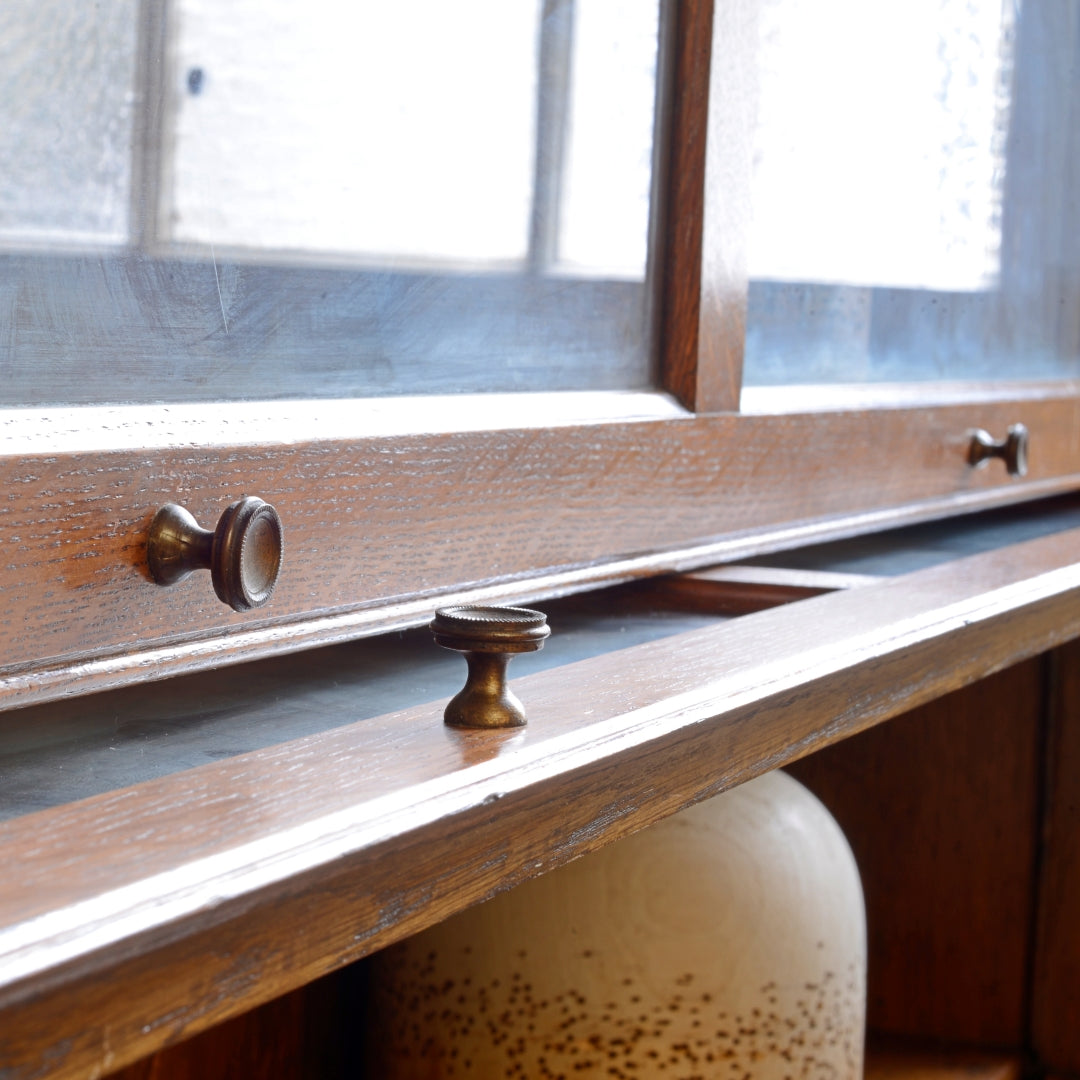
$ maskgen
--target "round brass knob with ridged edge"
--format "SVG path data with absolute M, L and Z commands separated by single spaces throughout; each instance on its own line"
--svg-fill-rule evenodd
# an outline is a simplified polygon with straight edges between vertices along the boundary
M 446 725 L 463 728 L 498 728 L 522 726 L 527 722 L 522 704 L 507 686 L 506 667 L 515 654 L 539 650 L 550 633 L 545 614 L 531 609 L 512 607 L 462 607 L 439 609 L 430 625 L 437 644 L 464 654 L 468 665 L 467 685 L 449 702 L 444 712 Z
M 171 503 L 162 507 L 152 520 L 147 541 L 147 560 L 151 576 L 158 585 L 167 586 L 179 582 L 196 570 L 209 568 L 217 597 L 237 611 L 246 611 L 263 605 L 270 599 L 279 574 L 283 556 L 283 531 L 280 518 L 273 506 L 256 497 L 244 497 L 226 508 L 213 531 L 203 529 L 185 508 Z

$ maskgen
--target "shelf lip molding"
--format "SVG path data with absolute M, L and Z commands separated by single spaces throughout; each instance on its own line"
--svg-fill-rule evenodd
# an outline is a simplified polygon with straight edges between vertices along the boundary
M 530 726 L 512 731 L 450 732 L 441 724 L 441 700 L 1 823 L 0 850 L 16 872 L 0 882 L 0 1054 L 5 1078 L 85 1075 L 90 1068 L 115 1069 L 444 918 L 451 913 L 705 798 L 1080 634 L 1080 530 L 1072 530 L 552 669 L 514 681 L 530 706 Z

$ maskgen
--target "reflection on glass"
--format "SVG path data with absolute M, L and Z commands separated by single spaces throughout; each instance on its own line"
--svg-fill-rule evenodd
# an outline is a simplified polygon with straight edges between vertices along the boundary
M 52 0 L 13 0 L 0 11 L 0 55 L 7 92 L 0 99 L 0 148 L 18 165 L 0 176 L 0 296 L 15 313 L 0 348 L 5 404 L 275 397 L 495 390 L 637 388 L 650 384 L 648 254 L 659 30 L 659 0 L 409 0 L 403 3 L 261 0 L 104 0 L 84 10 Z
M 1077 8 L 1072 3 L 987 0 L 895 0 L 870 5 L 852 0 L 764 0 L 761 27 L 759 122 L 755 146 L 754 221 L 750 241 L 751 285 L 745 384 L 886 381 L 934 378 L 1019 378 L 1076 374 L 1080 368 L 1076 325 L 1078 246 L 1069 158 L 1077 153 Z

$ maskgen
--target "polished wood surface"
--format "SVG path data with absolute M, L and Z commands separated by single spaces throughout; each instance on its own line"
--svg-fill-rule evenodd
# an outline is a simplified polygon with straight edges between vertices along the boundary
M 835 591 L 875 583 L 880 578 L 869 575 L 775 567 L 734 565 L 654 578 L 642 584 L 640 588 L 650 590 L 657 598 L 701 610 L 709 610 L 731 614 L 745 614 Z
M 78 1076 L 108 1060 L 115 1068 L 227 1019 L 531 876 L 662 818 L 674 811 L 1080 634 L 1080 567 L 1073 562 L 1080 535 L 1073 531 L 621 651 L 522 679 L 515 686 L 530 703 L 530 725 L 520 732 L 456 732 L 442 726 L 439 701 L 0 824 L 0 849 L 20 873 L 0 883 L 0 1054 L 13 1078 L 35 1075 L 44 1056 L 57 1076 Z
M 363 973 L 352 968 L 322 979 L 126 1067 L 109 1073 L 111 1080 L 235 1080 L 248 1077 L 269 1080 L 357 1080 L 364 1076 L 360 1042 L 366 1003 L 363 986 Z
M 1019 1080 L 1024 1074 L 1022 1057 L 972 1050 L 936 1050 L 878 1049 L 871 1047 L 867 1051 L 865 1080 Z
M 750 215 L 753 131 L 756 115 L 757 4 L 752 0 L 735 0 L 716 5 L 709 0 L 693 0 L 677 5 L 679 23 L 675 37 L 674 81 L 676 89 L 669 124 L 670 162 L 669 166 L 661 385 L 694 412 L 738 411 L 740 398 L 748 284 L 745 243 Z M 720 75 L 710 79 L 710 67 Z
M 1070 397 L 1049 397 L 1023 406 L 1034 449 L 1027 482 L 967 465 L 967 434 L 973 425 L 996 428 L 1016 418 L 1015 407 L 996 400 L 980 405 L 865 412 L 617 420 L 611 411 L 598 427 L 577 419 L 553 428 L 541 413 L 532 425 L 468 429 L 491 403 L 438 420 L 427 406 L 382 406 L 372 414 L 370 438 L 335 438 L 344 426 L 364 429 L 364 417 L 330 406 L 309 414 L 306 427 L 279 430 L 273 452 L 245 440 L 261 427 L 257 410 L 206 415 L 202 437 L 160 409 L 148 425 L 119 409 L 107 434 L 64 413 L 65 435 L 38 420 L 7 418 L 14 432 L 0 461 L 0 480 L 10 495 L 0 514 L 7 555 L 0 567 L 4 609 L 0 616 L 0 706 L 7 707 L 425 622 L 437 605 L 515 602 L 666 570 L 677 570 L 1074 487 L 1080 408 Z M 144 551 L 149 523 L 163 502 L 180 501 L 198 518 L 210 520 L 225 502 L 255 490 L 276 506 L 290 541 L 286 565 L 270 605 L 253 613 L 231 613 L 192 581 L 164 591 L 150 581 Z M 215 441 L 231 421 L 239 433 L 229 446 Z M 428 427 L 437 419 L 435 433 L 408 434 L 410 423 Z M 657 403 L 658 414 L 670 418 L 671 404 Z M 640 416 L 641 396 L 630 397 L 631 407 Z
M 666 117 L 668 164 L 663 181 L 666 212 L 664 244 L 661 356 L 661 385 L 690 410 L 697 409 L 699 394 L 699 355 L 707 122 L 714 9 L 713 0 L 687 0 L 676 6 L 672 40 L 670 114 Z
M 933 1041 L 1020 1049 L 1024 1047 L 1039 827 L 1040 742 L 1043 699 L 1043 661 L 1038 657 L 1002 671 L 793 765 L 791 771 L 824 801 L 847 834 L 860 868 L 866 900 L 870 948 L 868 1022 L 872 1031 Z
M 1045 819 L 1042 832 L 1043 852 L 1038 894 L 1039 910 L 1033 984 L 1032 1029 L 1034 1047 L 1040 1059 L 1058 1073 L 1080 1073 L 1080 839 L 1080 644 L 1073 640 L 1053 655 L 1050 682 L 1050 710 L 1045 752 L 1046 788 Z

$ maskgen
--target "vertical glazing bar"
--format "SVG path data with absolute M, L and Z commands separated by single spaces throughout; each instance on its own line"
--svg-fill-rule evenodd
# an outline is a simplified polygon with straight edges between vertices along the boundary
M 744 244 L 749 226 L 753 128 L 756 110 L 757 0 L 688 0 L 677 7 L 668 147 L 667 204 L 660 384 L 694 412 L 737 411 L 741 387 L 748 277 Z

